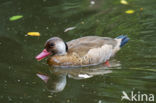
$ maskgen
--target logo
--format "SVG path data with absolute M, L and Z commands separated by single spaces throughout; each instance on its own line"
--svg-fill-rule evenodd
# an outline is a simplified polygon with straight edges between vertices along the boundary
M 133 91 L 130 92 L 130 95 L 129 95 L 124 91 L 122 91 L 121 101 L 125 100 L 130 101 L 141 101 L 148 102 L 146 101 L 152 102 L 153 101 L 154 103 L 154 94 L 148 94 L 142 93 L 139 91 L 136 93 Z

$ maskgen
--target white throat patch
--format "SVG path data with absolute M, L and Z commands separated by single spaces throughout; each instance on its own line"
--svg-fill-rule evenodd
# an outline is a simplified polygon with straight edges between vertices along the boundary
M 56 47 L 58 51 L 58 54 L 61 55 L 67 54 L 66 53 L 66 46 L 64 42 L 60 41 L 56 43 Z

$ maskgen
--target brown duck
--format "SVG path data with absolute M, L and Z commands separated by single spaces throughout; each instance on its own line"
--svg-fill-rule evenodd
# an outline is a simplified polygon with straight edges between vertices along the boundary
M 50 55 L 50 56 L 47 61 L 50 66 L 59 67 L 79 67 L 86 66 L 97 65 L 102 63 L 106 63 L 116 52 L 120 50 L 121 47 L 127 43 L 129 39 L 127 36 L 121 35 L 116 38 L 103 37 L 97 36 L 89 36 L 83 37 L 66 42 L 64 42 L 61 38 L 57 37 L 53 37 L 47 40 L 45 44 L 44 50 L 37 56 L 36 57 L 37 60 L 40 60 Z

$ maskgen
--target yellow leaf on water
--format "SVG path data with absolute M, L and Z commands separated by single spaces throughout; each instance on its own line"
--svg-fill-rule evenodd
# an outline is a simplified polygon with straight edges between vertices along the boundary
M 40 33 L 38 32 L 28 32 L 27 35 L 32 36 L 40 36 Z
M 140 8 L 140 11 L 143 11 L 143 8 Z
M 136 11 L 132 10 L 128 10 L 124 12 L 128 14 L 132 14 Z
M 128 2 L 125 0 L 120 0 L 120 3 L 124 5 L 128 5 Z

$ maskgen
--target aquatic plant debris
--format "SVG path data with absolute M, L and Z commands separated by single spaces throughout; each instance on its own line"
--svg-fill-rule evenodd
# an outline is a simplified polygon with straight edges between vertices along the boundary
M 128 2 L 125 0 L 120 0 L 120 3 L 124 5 L 128 5 Z
M 136 11 L 132 10 L 128 10 L 124 12 L 128 14 L 132 14 Z
M 11 21 L 13 21 L 18 20 L 24 17 L 22 16 L 24 15 L 15 15 L 17 16 L 13 16 L 8 19 Z
M 90 4 L 93 5 L 95 4 L 95 1 L 90 1 Z
M 140 11 L 143 11 L 143 8 L 140 8 Z
M 38 32 L 28 32 L 27 35 L 32 36 L 40 36 L 40 33 Z
M 70 27 L 68 28 L 67 28 L 63 31 L 65 32 L 75 29 L 77 27 Z

